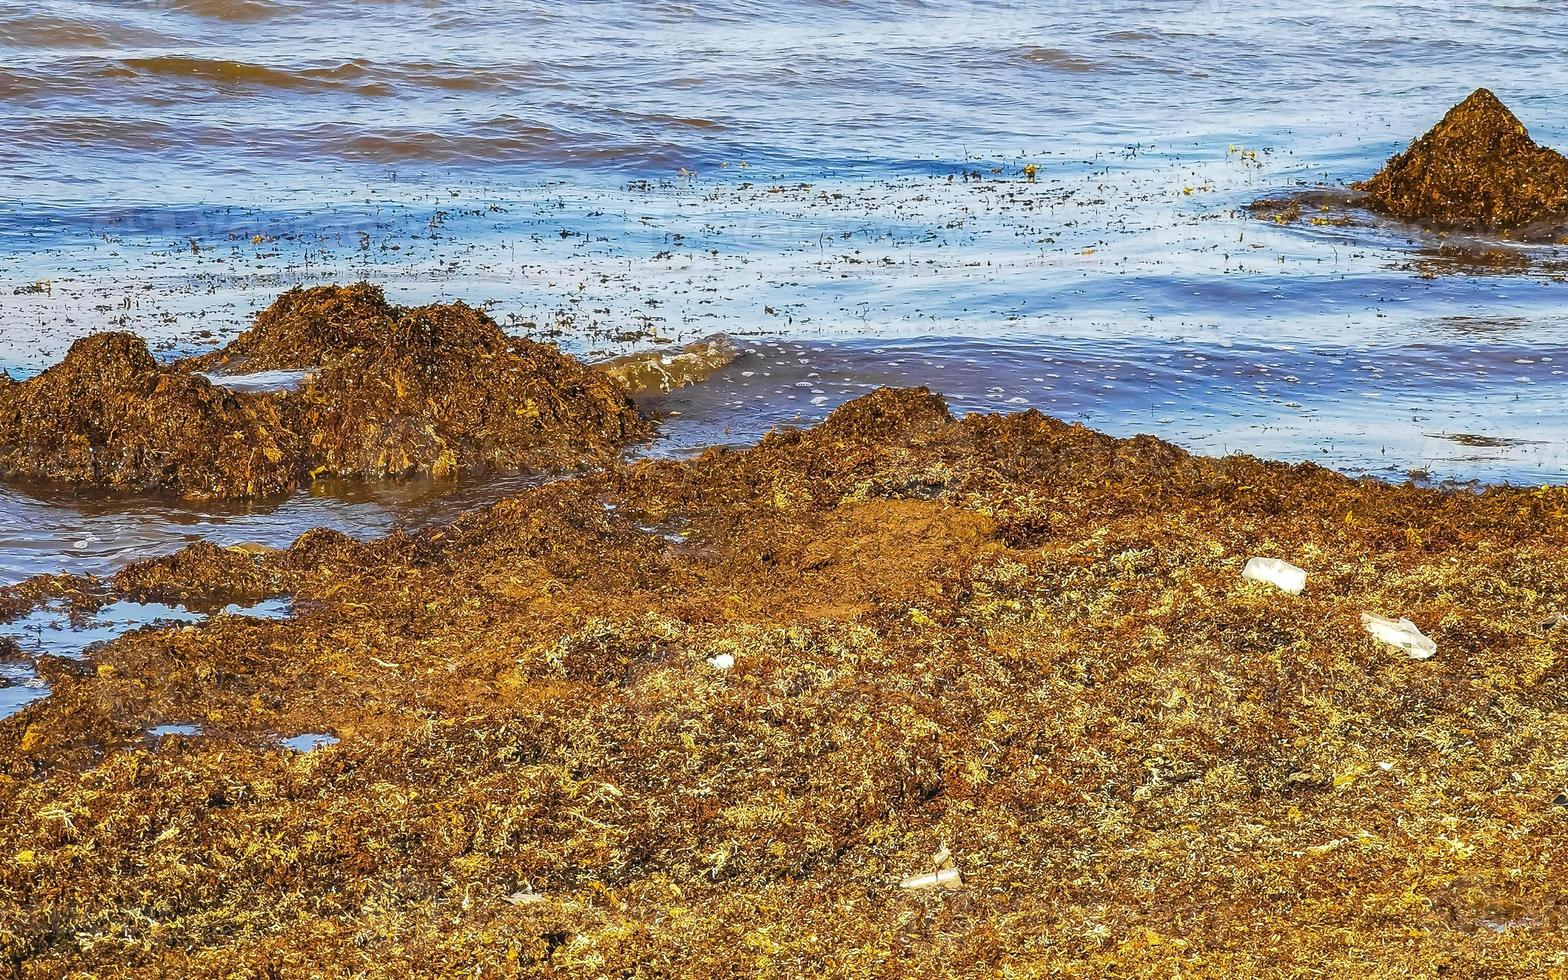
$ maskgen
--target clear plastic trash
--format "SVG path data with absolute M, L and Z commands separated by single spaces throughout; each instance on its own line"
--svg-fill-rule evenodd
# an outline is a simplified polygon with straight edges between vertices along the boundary
M 1361 623 L 1368 633 L 1382 642 L 1404 651 L 1413 660 L 1424 660 L 1434 655 L 1436 651 L 1435 641 L 1423 634 L 1419 628 L 1408 619 L 1390 619 L 1367 613 L 1361 613 Z
M 902 880 L 900 886 L 905 889 L 919 889 L 935 887 L 950 888 L 957 888 L 962 886 L 962 880 L 958 868 L 944 868 L 933 872 L 910 877 Z

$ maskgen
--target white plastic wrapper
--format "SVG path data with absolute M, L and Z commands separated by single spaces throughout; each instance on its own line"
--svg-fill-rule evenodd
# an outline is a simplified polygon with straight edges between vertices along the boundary
M 1425 635 L 1408 619 L 1389 619 L 1368 613 L 1361 613 L 1361 623 L 1370 635 L 1387 644 L 1404 651 L 1412 660 L 1424 660 L 1436 654 L 1436 642 Z
M 1307 575 L 1305 570 L 1281 559 L 1253 557 L 1246 562 L 1242 572 L 1242 578 L 1272 585 L 1288 593 L 1299 595 L 1305 587 Z

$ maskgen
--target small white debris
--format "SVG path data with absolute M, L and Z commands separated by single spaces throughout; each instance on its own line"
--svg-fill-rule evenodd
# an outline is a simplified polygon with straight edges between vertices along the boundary
M 1305 587 L 1307 575 L 1305 570 L 1284 560 L 1272 558 L 1253 557 L 1248 559 L 1242 571 L 1242 578 L 1272 585 L 1290 594 L 1299 595 Z
M 919 887 L 963 887 L 964 881 L 958 874 L 956 867 L 945 867 L 943 869 L 921 875 L 916 875 L 912 878 L 906 878 L 898 883 L 898 887 L 908 887 L 908 889 L 919 889 Z
M 907 877 L 900 882 L 900 887 L 906 889 L 922 889 L 936 887 L 956 889 L 962 886 L 961 876 L 951 856 L 948 846 L 944 843 L 932 859 L 934 870 L 928 873 Z
M 707 663 L 714 668 L 720 671 L 726 671 L 734 665 L 735 661 L 733 656 L 727 653 L 723 653 L 707 659 Z
M 541 903 L 545 900 L 545 896 L 535 893 L 530 887 L 525 890 L 516 892 L 504 898 L 504 901 L 517 906 Z
M 1424 660 L 1436 654 L 1436 642 L 1424 635 L 1416 625 L 1404 618 L 1394 620 L 1363 612 L 1360 618 L 1363 626 L 1370 635 L 1387 644 L 1402 650 L 1413 660 Z
M 901 881 L 900 886 L 905 889 L 921 889 L 933 887 L 939 887 L 954 889 L 961 887 L 962 883 L 960 873 L 957 868 L 945 868 L 938 871 L 906 878 Z

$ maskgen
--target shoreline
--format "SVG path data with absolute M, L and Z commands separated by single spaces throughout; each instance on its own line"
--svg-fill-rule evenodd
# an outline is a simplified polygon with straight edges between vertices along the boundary
M 780 425 L 811 425 L 839 405 L 880 385 L 920 385 L 944 392 L 957 413 L 1035 410 L 1121 436 L 1153 433 L 1202 456 L 1244 451 L 1263 458 L 1328 462 L 1349 475 L 1436 485 L 1536 485 L 1560 478 L 1559 410 L 1548 397 L 1568 364 L 1556 355 L 1551 324 L 1493 323 L 1458 317 L 1433 326 L 1433 337 L 1397 336 L 1373 347 L 1216 337 L 1154 338 L 1145 343 L 1022 334 L 983 338 L 956 336 L 849 341 L 746 335 L 716 348 L 719 358 L 692 364 L 706 381 L 638 401 L 661 421 L 659 438 L 630 446 L 632 458 L 685 457 L 711 445 L 746 446 Z M 259 542 L 282 548 L 309 527 L 328 526 L 363 538 L 401 524 L 422 525 L 510 492 L 528 479 L 504 476 L 464 480 L 450 485 L 377 481 L 240 505 L 198 505 L 158 497 L 85 495 L 12 482 L 0 489 L 0 585 L 50 570 L 111 573 L 126 562 L 165 553 L 199 536 L 225 544 Z M 679 356 L 655 374 L 674 384 Z M 665 344 L 645 356 L 659 361 L 678 352 Z M 227 385 L 233 378 L 203 376 Z

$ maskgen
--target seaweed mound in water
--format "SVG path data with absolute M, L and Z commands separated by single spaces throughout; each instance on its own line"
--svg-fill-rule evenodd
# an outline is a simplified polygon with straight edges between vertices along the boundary
M 225 369 L 248 372 L 313 369 L 335 356 L 382 344 L 390 339 L 399 310 L 387 303 L 382 290 L 366 282 L 345 286 L 326 286 L 290 289 L 257 316 L 254 325 L 222 349 L 184 363 L 201 370 Z
M 390 306 L 378 288 L 362 285 L 291 290 L 257 318 L 256 325 L 223 350 L 168 366 L 155 361 L 142 341 L 128 333 L 100 334 L 77 343 L 63 363 L 28 383 L 0 382 L 0 473 L 110 489 L 167 491 L 191 498 L 259 497 L 284 493 L 317 476 L 449 475 L 462 471 L 572 468 L 603 459 L 650 428 L 617 380 L 545 345 L 508 337 L 491 318 L 461 303 L 406 309 Z M 216 386 L 195 372 L 218 369 L 242 372 L 311 369 L 298 392 L 238 392 Z
M 62 362 L 27 382 L 0 384 L 0 470 L 9 476 L 64 481 L 119 490 L 169 492 L 192 498 L 262 496 L 291 488 L 302 465 L 300 439 L 284 425 L 274 398 L 230 392 L 200 377 L 159 364 L 137 336 L 115 332 L 95 335 L 76 342 Z
M 461 470 L 567 468 L 607 455 L 616 447 L 647 432 L 649 427 L 614 379 L 546 345 L 509 337 L 487 316 L 461 303 L 387 311 L 372 331 L 335 333 L 354 342 L 351 348 L 322 349 L 320 366 L 294 403 L 291 413 L 297 429 L 311 441 L 312 464 L 335 474 L 380 475 L 426 472 L 444 476 Z M 262 318 L 254 331 L 256 348 L 270 357 L 287 347 L 264 332 L 275 329 L 286 336 L 299 321 Z M 310 329 L 333 321 L 306 321 Z
M 1568 158 L 1535 142 L 1515 115 L 1491 92 L 1482 88 L 1451 109 L 1437 125 L 1387 162 L 1378 174 L 1354 187 L 1368 194 L 1368 206 L 1392 216 L 1442 230 L 1513 232 L 1536 226 L 1544 235 L 1552 232 L 1547 226 L 1568 223 Z

